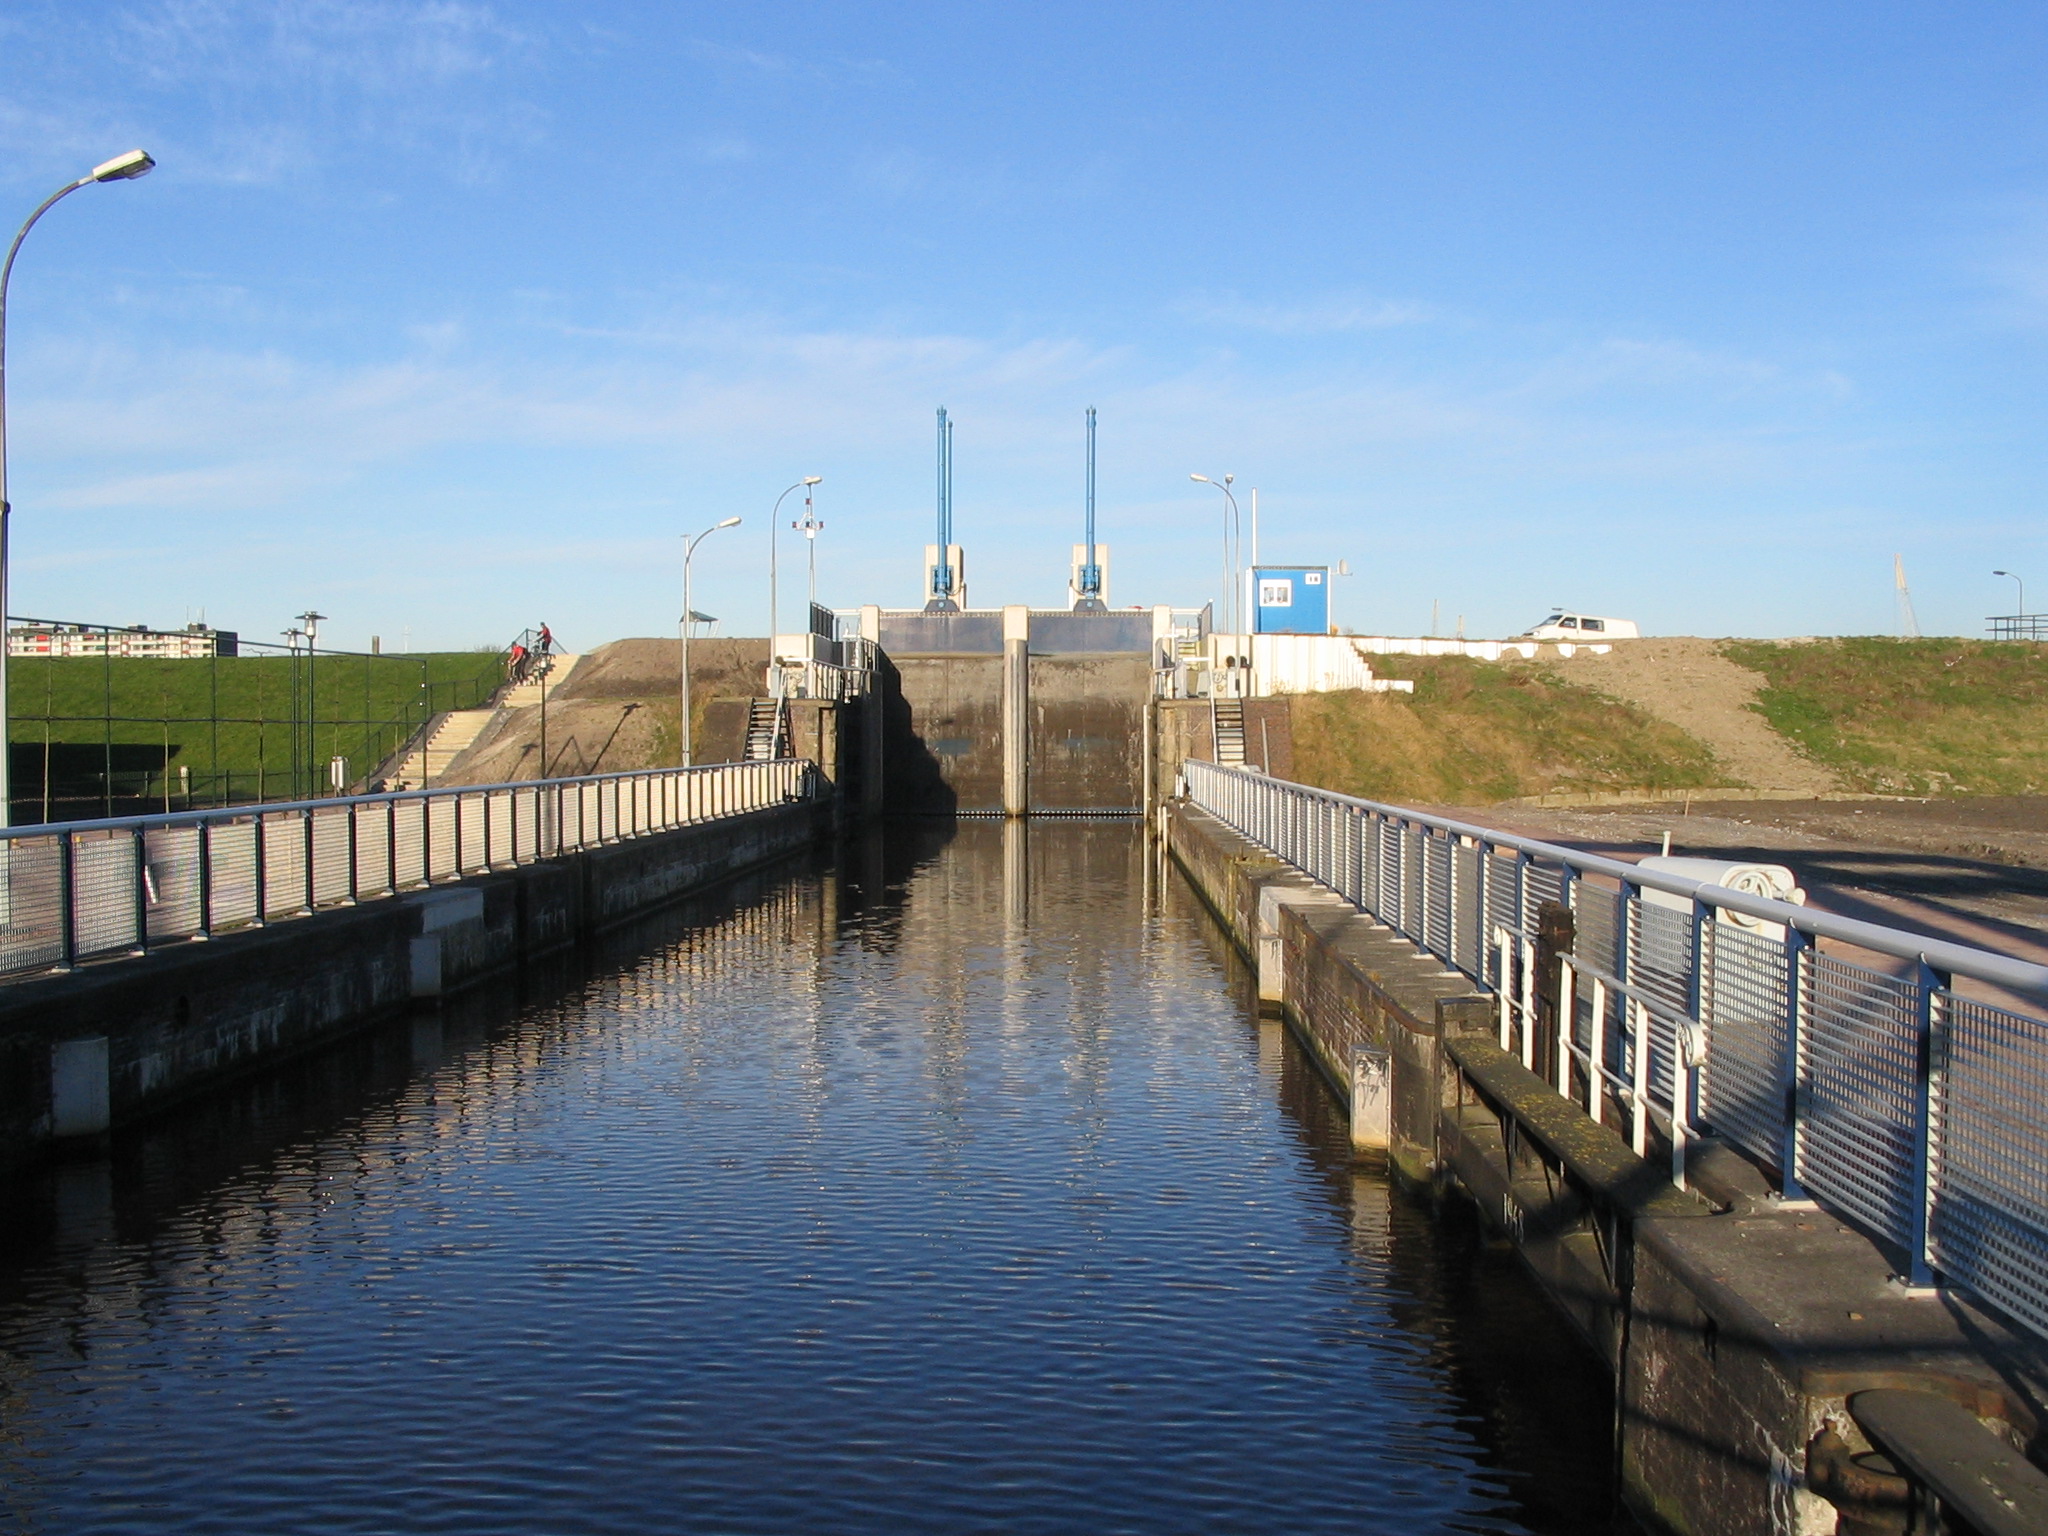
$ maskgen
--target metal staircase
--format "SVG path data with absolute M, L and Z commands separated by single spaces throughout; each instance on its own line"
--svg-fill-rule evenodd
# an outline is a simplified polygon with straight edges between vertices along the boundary
M 1220 764 L 1241 767 L 1246 763 L 1244 706 L 1241 698 L 1216 698 L 1212 696 L 1212 731 L 1215 761 Z
M 789 736 L 786 700 L 772 698 L 755 698 L 750 701 L 744 757 L 745 761 L 771 761 L 787 755 Z

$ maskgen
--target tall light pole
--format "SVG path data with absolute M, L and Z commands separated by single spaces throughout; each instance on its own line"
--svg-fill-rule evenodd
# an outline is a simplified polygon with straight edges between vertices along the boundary
M 742 518 L 735 516 L 721 521 L 693 536 L 685 536 L 685 553 L 683 567 L 683 607 L 680 698 L 681 704 L 680 739 L 680 761 L 683 768 L 692 766 L 691 689 L 689 663 L 689 643 L 692 624 L 691 587 L 691 563 L 698 544 L 712 533 L 740 525 Z
M 1239 522 L 1238 508 L 1231 487 L 1234 482 L 1234 474 L 1226 474 L 1219 482 L 1199 473 L 1190 473 L 1190 480 L 1210 484 L 1222 492 L 1227 502 L 1224 529 L 1224 555 L 1226 582 L 1226 608 L 1232 634 L 1240 633 L 1242 604 L 1238 589 L 1238 562 L 1234 543 Z
M 806 539 L 808 559 L 808 602 L 811 608 L 816 606 L 816 537 L 825 525 L 815 515 L 812 496 L 807 489 L 805 500 L 803 521 L 792 523 L 793 529 L 802 532 Z M 813 477 L 805 482 L 807 487 L 820 483 L 821 477 Z M 805 618 L 807 627 L 810 622 L 808 609 Z
M 776 659 L 773 653 L 776 639 L 780 635 L 777 542 L 779 527 L 779 509 L 786 497 L 797 490 L 821 483 L 822 477 L 807 477 L 792 485 L 779 495 L 771 512 L 771 564 L 770 573 L 771 595 L 770 656 L 771 665 Z
M 1995 570 L 1992 575 L 2011 578 L 2018 584 L 2018 615 L 2022 617 L 2026 616 L 2026 607 L 2024 599 L 2024 586 L 2023 579 L 2016 573 L 2003 570 Z
M 306 644 L 306 689 L 307 711 L 306 734 L 306 756 L 308 783 L 306 798 L 318 798 L 319 762 L 317 756 L 317 696 L 315 690 L 315 666 L 314 659 L 319 622 L 328 616 L 309 609 L 297 617 L 304 627 L 303 631 Z
M 147 174 L 156 164 L 148 154 L 138 148 L 100 164 L 84 176 L 58 190 L 37 207 L 15 235 L 0 269 L 0 826 L 11 825 L 11 774 L 7 744 L 9 716 L 7 694 L 5 615 L 7 607 L 8 519 L 5 389 L 5 331 L 7 290 L 16 256 L 27 233 L 54 204 L 72 192 L 93 183 L 135 179 Z

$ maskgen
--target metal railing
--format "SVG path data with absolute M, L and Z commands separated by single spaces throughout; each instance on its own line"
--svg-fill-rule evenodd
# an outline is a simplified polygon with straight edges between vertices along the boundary
M 2048 641 L 2048 614 L 1989 615 L 1986 621 L 1990 629 L 1990 637 L 1995 640 L 2019 640 Z
M 783 760 L 418 791 L 42 826 L 0 832 L 0 978 L 74 967 L 87 960 L 145 953 L 155 948 L 697 823 L 815 798 L 819 782 L 813 763 Z
M 2048 1016 L 2048 967 L 1499 832 L 1202 762 L 1186 763 L 1183 782 L 1192 802 L 1338 893 L 1497 997 L 1501 1042 L 1599 1119 L 1616 1106 L 1639 1152 L 1650 1151 L 1652 1130 L 1669 1143 L 1681 1182 L 1688 1139 L 1717 1132 L 1775 1174 L 1786 1199 L 1812 1198 L 1896 1248 L 1909 1283 L 1953 1282 L 2048 1335 Z M 1574 938 L 1548 1005 L 1537 961 L 1538 917 L 1550 903 L 1571 913 Z
M 864 697 L 872 686 L 873 666 L 847 666 L 799 658 L 775 661 L 768 669 L 769 694 L 778 700 L 792 698 L 845 702 Z

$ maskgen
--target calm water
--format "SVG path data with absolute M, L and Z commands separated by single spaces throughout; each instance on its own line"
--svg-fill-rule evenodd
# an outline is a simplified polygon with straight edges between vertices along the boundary
M 121 1140 L 109 1162 L 65 1167 L 14 1196 L 0 1280 L 0 1522 L 32 1532 L 1590 1531 L 1610 1528 L 1610 1408 L 1598 1379 L 1504 1257 L 1352 1163 L 1328 1096 L 1277 1028 L 1249 1016 L 1240 979 L 1186 888 L 1157 874 L 1130 823 L 911 827 L 619 937 L 607 953 L 295 1065 Z

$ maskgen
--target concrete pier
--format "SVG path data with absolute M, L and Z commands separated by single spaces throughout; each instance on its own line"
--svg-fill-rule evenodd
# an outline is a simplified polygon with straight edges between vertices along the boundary
M 1029 609 L 1020 605 L 1003 609 L 1004 661 L 1002 679 L 1002 785 L 1004 814 L 1012 819 L 1030 814 L 1030 704 Z

